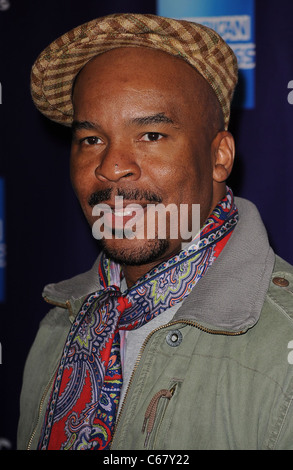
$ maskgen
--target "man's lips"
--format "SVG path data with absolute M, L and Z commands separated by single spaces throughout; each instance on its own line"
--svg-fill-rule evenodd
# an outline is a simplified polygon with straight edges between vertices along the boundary
M 126 224 L 130 223 L 130 221 L 134 221 L 132 225 L 142 223 L 142 219 L 147 207 L 147 203 L 143 204 L 135 202 L 130 202 L 128 203 L 124 201 L 122 205 L 115 205 L 107 203 L 103 212 L 103 219 L 105 226 L 109 229 L 119 229 L 121 230 L 125 228 Z

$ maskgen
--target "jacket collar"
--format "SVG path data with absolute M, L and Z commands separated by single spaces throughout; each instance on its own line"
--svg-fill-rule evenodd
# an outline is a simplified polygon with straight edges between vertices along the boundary
M 256 207 L 249 201 L 239 198 L 234 198 L 239 212 L 239 220 L 229 241 L 220 255 L 182 304 L 175 314 L 174 320 L 195 322 L 209 329 L 237 332 L 242 332 L 253 326 L 258 320 L 269 284 L 275 261 L 275 256 L 269 244 L 266 231 Z M 87 295 L 100 289 L 98 270 L 99 256 L 91 270 L 68 280 L 55 284 L 50 284 L 45 287 L 43 295 L 47 301 L 56 305 L 69 308 L 74 317 L 82 301 Z
M 183 306 L 176 313 L 174 319 L 184 318 L 195 321 L 208 328 L 215 328 L 219 330 L 238 332 L 245 331 L 258 321 L 263 304 L 269 285 L 275 262 L 275 255 L 269 244 L 267 234 L 257 209 L 252 203 L 240 198 L 234 198 L 239 212 L 239 220 L 230 239 L 221 254 L 209 269 L 185 301 Z

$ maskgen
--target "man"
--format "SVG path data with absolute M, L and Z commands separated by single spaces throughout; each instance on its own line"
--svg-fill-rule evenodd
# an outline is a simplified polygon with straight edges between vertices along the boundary
M 71 176 L 74 189 L 93 232 L 99 208 L 104 208 L 102 251 L 91 271 L 67 281 L 45 287 L 44 296 L 54 307 L 43 320 L 26 365 L 21 401 L 21 412 L 18 435 L 20 449 L 197 449 L 293 449 L 292 424 L 293 371 L 288 346 L 293 337 L 291 289 L 293 272 L 291 266 L 273 254 L 256 208 L 247 201 L 235 197 L 225 183 L 234 164 L 234 140 L 228 129 L 231 102 L 237 79 L 236 59 L 232 51 L 216 33 L 200 25 L 149 15 L 118 14 L 95 20 L 66 34 L 48 47 L 33 66 L 32 91 L 36 106 L 51 119 L 72 127 Z M 148 206 L 170 207 L 170 203 L 177 208 L 188 207 L 188 228 L 192 226 L 192 207 L 200 205 L 200 230 L 195 232 L 191 241 L 185 240 L 179 230 L 177 237 L 171 237 L 171 216 L 166 218 L 166 237 L 159 237 L 160 215 L 155 225 L 155 237 L 148 238 Z M 140 237 L 125 236 L 136 206 L 142 208 L 137 222 Z M 123 198 L 117 210 L 115 197 Z

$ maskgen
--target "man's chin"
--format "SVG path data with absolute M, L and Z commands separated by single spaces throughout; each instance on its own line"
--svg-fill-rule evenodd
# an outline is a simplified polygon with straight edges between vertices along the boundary
M 107 257 L 122 265 L 139 266 L 155 262 L 166 254 L 169 248 L 169 241 L 165 239 L 137 240 L 127 240 L 123 239 L 117 240 L 109 240 L 101 239 L 101 245 Z

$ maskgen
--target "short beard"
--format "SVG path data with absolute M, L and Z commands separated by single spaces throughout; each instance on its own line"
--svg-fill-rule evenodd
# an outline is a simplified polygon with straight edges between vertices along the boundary
M 107 242 L 104 238 L 101 243 L 103 250 L 107 257 L 111 259 L 117 263 L 121 265 L 134 266 L 139 266 L 157 261 L 158 259 L 166 253 L 169 248 L 169 241 L 166 239 L 156 239 L 146 240 L 144 246 L 140 246 L 127 249 L 123 248 L 107 246 Z

